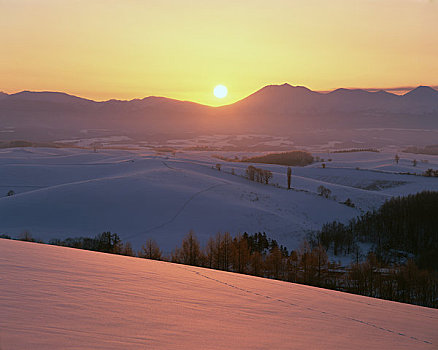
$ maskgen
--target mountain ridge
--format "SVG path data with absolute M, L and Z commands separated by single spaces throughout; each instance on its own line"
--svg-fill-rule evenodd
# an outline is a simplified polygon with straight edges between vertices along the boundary
M 95 101 L 60 92 L 45 91 L 41 92 L 22 91 L 18 93 L 0 95 L 0 124 L 10 128 L 1 134 L 1 138 L 6 140 L 22 138 L 34 141 L 53 141 L 61 139 L 83 137 L 83 130 L 105 130 L 104 134 L 121 134 L 138 140 L 148 135 L 163 134 L 181 135 L 186 134 L 254 134 L 289 135 L 293 132 L 318 129 L 394 128 L 421 129 L 438 129 L 438 91 L 430 87 L 419 86 L 402 96 L 383 91 L 372 92 L 361 89 L 337 89 L 328 93 L 316 92 L 302 86 L 293 86 L 286 83 L 281 85 L 267 85 L 241 100 L 229 105 L 214 107 L 192 102 L 157 96 L 149 96 L 142 99 Z M 94 132 L 93 136 L 102 136 L 102 132 Z
M 271 84 L 264 86 L 245 97 L 233 103 L 217 107 L 229 106 L 242 101 L 254 95 L 273 89 L 279 90 L 280 89 L 287 89 L 290 91 L 300 91 L 303 93 L 310 93 L 320 95 L 327 95 L 345 93 L 385 94 L 400 97 L 411 95 L 418 95 L 420 92 L 423 96 L 426 93 L 430 95 L 435 94 L 438 99 L 438 90 L 437 90 L 430 86 L 420 85 L 401 95 L 395 94 L 382 89 L 375 91 L 370 91 L 365 88 L 337 88 L 330 91 L 325 91 L 323 92 L 312 90 L 305 86 L 297 85 L 292 85 L 288 83 L 281 84 Z M 76 95 L 60 91 L 55 91 L 43 90 L 39 91 L 25 90 L 13 93 L 7 93 L 0 90 L 0 96 L 17 97 L 42 96 L 47 95 L 68 97 L 97 103 L 114 102 L 125 102 L 144 101 L 151 98 L 156 99 L 164 99 L 173 101 L 186 102 L 209 107 L 213 107 L 212 106 L 188 100 L 184 100 L 163 96 L 152 95 L 139 98 L 125 99 L 112 98 L 107 100 L 100 101 L 89 98 L 76 96 Z

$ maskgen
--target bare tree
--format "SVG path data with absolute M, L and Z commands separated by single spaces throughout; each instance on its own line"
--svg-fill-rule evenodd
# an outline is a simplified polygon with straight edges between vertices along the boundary
M 35 239 L 34 239 L 29 231 L 26 230 L 21 233 L 23 234 L 21 234 L 19 239 L 23 241 L 34 242 L 35 242 Z
M 127 243 L 123 243 L 122 246 L 120 254 L 129 256 L 133 256 L 135 255 L 130 242 L 125 242 Z
M 158 245 L 155 240 L 151 239 L 146 240 L 146 244 L 142 246 L 142 251 L 139 255 L 144 258 L 156 260 L 160 260 L 162 257 L 162 253 Z
M 256 168 L 253 166 L 251 165 L 247 167 L 246 171 L 246 175 L 249 180 L 254 181 L 255 179 L 255 172 Z
M 267 170 L 262 170 L 262 175 L 264 179 L 265 184 L 269 184 L 269 180 L 272 179 L 273 175 L 271 171 Z
M 186 237 L 183 240 L 182 244 L 181 253 L 182 263 L 189 265 L 194 265 L 196 266 L 200 264 L 201 260 L 201 255 L 202 255 L 199 242 L 193 230 L 190 230 Z
M 241 273 L 246 273 L 250 257 L 250 251 L 249 251 L 247 239 L 240 234 L 239 234 L 233 239 L 232 246 L 232 266 L 234 271 Z
M 250 271 L 252 275 L 258 276 L 262 276 L 263 272 L 263 258 L 260 252 L 256 251 L 251 254 L 250 268 L 252 269 Z

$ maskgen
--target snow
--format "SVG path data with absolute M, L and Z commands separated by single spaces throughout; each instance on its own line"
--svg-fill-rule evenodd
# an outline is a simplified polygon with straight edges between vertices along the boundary
M 192 228 L 203 243 L 217 232 L 244 233 L 264 232 L 290 249 L 297 248 L 309 230 L 319 229 L 322 224 L 335 220 L 347 221 L 365 211 L 380 206 L 386 199 L 423 190 L 438 190 L 438 178 L 396 174 L 405 170 L 421 172 L 428 168 L 438 168 L 438 157 L 400 154 L 401 159 L 398 165 L 394 164 L 394 151 L 326 154 L 318 153 L 319 157 L 334 159 L 323 170 L 319 162 L 306 167 L 293 167 L 291 191 L 286 190 L 286 167 L 260 164 L 255 166 L 271 170 L 273 174 L 272 184 L 278 183 L 280 187 L 262 185 L 243 178 L 248 163 L 225 162 L 216 158 L 216 154 L 241 157 L 245 153 L 221 152 L 177 152 L 175 156 L 160 155 L 151 150 L 100 150 L 96 153 L 88 149 L 14 148 L 0 150 L 0 228 L 0 232 L 17 237 L 28 229 L 34 238 L 46 241 L 55 238 L 93 236 L 104 231 L 117 232 L 124 241 L 130 241 L 137 250 L 149 238 L 155 239 L 165 253 L 169 253 Z M 321 184 L 332 191 L 332 198 L 326 199 L 317 195 L 317 189 Z M 341 203 L 347 199 L 351 199 L 357 208 L 351 208 Z M 222 172 L 212 169 L 216 163 L 222 163 Z M 14 190 L 17 195 L 6 197 L 8 190 Z M 414 168 L 411 161 L 415 156 L 419 162 Z M 424 157 L 429 163 L 420 162 Z M 233 168 L 236 175 L 230 175 Z
M 0 239 L 0 349 L 11 349 L 416 349 L 435 349 L 438 343 L 438 310 L 415 306 L 278 281 L 201 268 L 39 244 Z

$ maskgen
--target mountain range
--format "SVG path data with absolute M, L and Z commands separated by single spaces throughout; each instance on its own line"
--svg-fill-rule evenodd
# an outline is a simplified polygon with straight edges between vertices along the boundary
M 394 128 L 417 129 L 438 129 L 438 91 L 430 87 L 420 86 L 403 95 L 396 95 L 382 90 L 374 92 L 358 89 L 339 89 L 326 93 L 315 92 L 305 87 L 285 84 L 266 86 L 247 97 L 233 104 L 219 107 L 211 107 L 191 102 L 153 96 L 128 101 L 114 100 L 99 102 L 74 96 L 59 92 L 38 92 L 24 91 L 12 94 L 0 93 L 0 139 L 25 138 L 31 140 L 56 140 L 86 135 L 126 135 L 135 139 L 140 139 L 152 135 L 163 134 L 177 136 L 188 134 L 238 134 L 259 133 L 275 135 L 287 135 L 293 132 L 321 129 Z

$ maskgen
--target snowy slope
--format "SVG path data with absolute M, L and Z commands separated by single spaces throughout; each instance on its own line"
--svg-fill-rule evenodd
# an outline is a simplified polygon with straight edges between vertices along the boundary
M 239 349 L 437 349 L 438 310 L 375 299 L 301 285 L 237 274 L 181 265 L 38 244 L 0 239 L 0 349 Z
M 2 151 L 0 158 L 0 183 L 4 192 L 13 189 L 18 193 L 14 196 L 0 198 L 0 231 L 17 236 L 28 229 L 34 237 L 45 240 L 83 235 L 92 236 L 103 231 L 117 232 L 124 240 L 129 240 L 137 249 L 149 238 L 155 238 L 165 252 L 170 252 L 192 228 L 203 242 L 218 231 L 236 233 L 265 231 L 284 244 L 294 248 L 309 229 L 317 229 L 324 223 L 335 218 L 342 219 L 356 216 L 359 211 L 333 201 L 329 201 L 311 193 L 292 191 L 251 182 L 243 178 L 212 169 L 217 160 L 210 158 L 208 162 L 204 161 L 197 155 L 190 154 L 170 159 L 149 153 L 118 151 L 103 151 L 97 154 L 86 150 L 13 149 Z
M 399 165 L 394 165 L 393 152 L 379 153 L 368 152 L 364 153 L 320 154 L 321 158 L 333 157 L 323 170 L 319 162 L 307 167 L 293 167 L 292 191 L 286 191 L 286 166 L 255 165 L 273 171 L 272 183 L 278 183 L 280 188 L 255 183 L 243 178 L 248 163 L 225 162 L 215 158 L 212 152 L 180 152 L 170 157 L 146 150 L 142 151 L 101 150 L 97 153 L 79 149 L 17 148 L 0 150 L 0 232 L 18 236 L 25 230 L 29 230 L 34 237 L 45 240 L 78 236 L 93 236 L 104 231 L 117 232 L 123 240 L 128 240 L 138 249 L 148 238 L 155 238 L 165 253 L 169 253 L 192 228 L 203 243 L 218 231 L 236 233 L 264 231 L 291 249 L 296 248 L 309 230 L 318 229 L 325 223 L 335 220 L 346 221 L 366 210 L 376 208 L 393 196 L 414 193 L 424 190 L 438 190 L 438 178 L 395 174 L 402 171 L 422 172 L 427 168 L 438 168 L 438 157 L 429 156 L 425 164 L 419 157 L 417 167 L 412 166 L 408 155 L 403 155 Z M 325 199 L 317 195 L 317 189 L 321 184 L 332 191 L 332 199 Z M 349 197 L 357 207 L 352 209 L 341 203 Z M 222 172 L 212 169 L 216 163 L 222 163 Z M 5 197 L 10 189 L 16 192 L 15 196 Z M 233 168 L 236 175 L 230 175 Z

